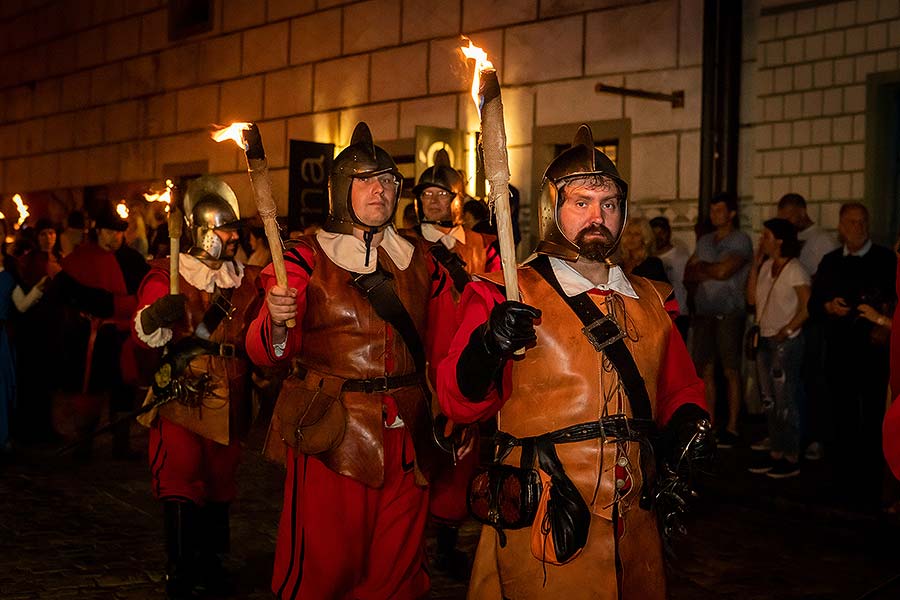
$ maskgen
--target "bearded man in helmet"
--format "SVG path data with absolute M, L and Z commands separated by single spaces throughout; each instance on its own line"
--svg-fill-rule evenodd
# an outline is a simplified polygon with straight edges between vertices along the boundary
M 378 598 L 415 599 L 427 595 L 431 583 L 424 565 L 423 541 L 428 502 L 427 481 L 439 449 L 434 445 L 425 377 L 426 350 L 431 345 L 426 325 L 431 304 L 449 285 L 432 260 L 397 232 L 392 225 L 402 178 L 391 156 L 375 144 L 366 123 L 357 124 L 349 146 L 335 158 L 329 181 L 329 213 L 322 231 L 302 237 L 285 253 L 288 287 L 278 286 L 269 266 L 260 275 L 267 299 L 246 337 L 251 360 L 263 366 L 292 365 L 277 401 L 266 445 L 266 455 L 284 461 L 287 468 L 283 509 L 278 533 L 272 589 L 278 598 Z
M 656 513 L 660 512 L 664 529 L 675 527 L 677 512 L 664 505 L 680 506 L 688 486 L 682 479 L 693 460 L 708 457 L 711 442 L 702 386 L 689 356 L 663 305 L 672 288 L 637 276 L 627 277 L 613 259 L 626 219 L 627 185 L 610 159 L 595 148 L 589 127 L 581 126 L 572 145 L 551 163 L 544 174 L 541 199 L 541 239 L 535 257 L 517 270 L 522 302 L 504 301 L 499 273 L 467 286 L 460 303 L 461 324 L 438 371 L 438 393 L 442 411 L 460 423 L 473 422 L 498 414 L 497 460 L 474 477 L 469 496 L 473 514 L 484 523 L 469 588 L 469 598 L 662 599 L 666 597 L 662 547 Z M 658 466 L 653 462 L 654 449 L 662 461 Z
M 179 294 L 170 294 L 169 259 L 156 259 L 141 285 L 133 335 L 138 344 L 159 350 L 161 363 L 154 378 L 152 399 L 169 401 L 140 419 L 149 429 L 149 458 L 154 496 L 163 502 L 167 558 L 166 591 L 169 598 L 190 598 L 200 590 L 226 594 L 231 586 L 220 562 L 229 545 L 229 506 L 236 494 L 235 477 L 242 446 L 251 421 L 251 368 L 243 348 L 246 328 L 262 299 L 256 284 L 259 268 L 246 266 L 235 260 L 241 224 L 237 199 L 230 187 L 218 178 L 205 175 L 190 182 L 184 196 L 184 211 L 191 238 L 190 250 L 179 255 Z

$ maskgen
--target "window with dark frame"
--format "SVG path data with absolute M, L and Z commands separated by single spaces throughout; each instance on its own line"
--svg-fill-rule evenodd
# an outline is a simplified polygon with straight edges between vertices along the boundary
M 177 41 L 194 35 L 211 31 L 213 27 L 213 0 L 169 0 L 168 6 L 169 18 L 168 37 L 170 41 Z

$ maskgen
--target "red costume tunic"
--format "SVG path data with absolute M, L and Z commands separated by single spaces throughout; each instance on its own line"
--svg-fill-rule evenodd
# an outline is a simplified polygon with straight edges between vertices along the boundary
M 384 598 L 415 599 L 427 594 L 430 584 L 424 561 L 423 542 L 428 500 L 423 478 L 428 472 L 424 454 L 430 451 L 422 417 L 428 409 L 420 387 L 410 386 L 385 393 L 343 392 L 340 400 L 347 410 L 347 428 L 337 448 L 318 455 L 305 455 L 285 445 L 287 473 L 283 508 L 278 534 L 272 589 L 278 598 Z M 263 306 L 247 333 L 247 352 L 256 365 L 267 366 L 289 363 L 294 357 L 302 365 L 340 378 L 357 379 L 404 375 L 416 371 L 411 356 L 393 328 L 378 317 L 358 290 L 349 285 L 351 273 L 332 262 L 315 237 L 307 237 L 285 254 L 289 287 L 297 289 L 297 326 L 289 330 L 284 353 L 277 357 L 271 342 L 271 324 L 267 306 Z M 428 338 L 423 332 L 430 300 L 444 286 L 431 261 L 415 251 L 407 268 L 400 269 L 382 247 L 371 252 L 392 275 L 399 295 L 428 348 Z M 265 290 L 276 284 L 271 265 L 262 271 L 261 280 Z M 270 429 L 270 440 L 279 433 Z M 418 296 L 418 306 L 409 301 Z
M 231 502 L 237 493 L 235 478 L 240 456 L 243 436 L 249 426 L 249 365 L 239 349 L 243 342 L 246 320 L 256 311 L 259 295 L 256 286 L 257 267 L 245 267 L 239 285 L 229 298 L 235 309 L 231 319 L 224 319 L 209 338 L 212 342 L 236 344 L 235 357 L 205 355 L 193 359 L 190 369 L 201 363 L 203 369 L 213 375 L 216 394 L 215 402 L 225 406 L 208 404 L 195 408 L 184 407 L 174 401 L 164 405 L 150 427 L 148 456 L 151 472 L 153 493 L 160 500 L 183 499 L 202 505 L 207 502 Z M 173 326 L 175 339 L 190 335 L 209 307 L 212 294 L 194 287 L 182 275 L 180 284 L 182 292 L 188 297 L 186 322 Z M 141 310 L 169 293 L 168 259 L 154 261 L 154 267 L 141 284 L 138 301 Z M 132 338 L 144 348 L 148 347 L 136 328 Z M 201 412 L 195 419 L 191 417 L 196 410 Z M 136 327 L 140 316 L 139 311 L 134 320 Z M 186 260 L 196 260 L 183 254 Z M 198 264 L 201 269 L 210 269 Z
M 655 515 L 636 506 L 642 486 L 638 443 L 595 440 L 556 445 L 561 462 L 570 478 L 590 505 L 592 516 L 587 544 L 579 556 L 561 567 L 543 563 L 531 554 L 531 529 L 507 530 L 508 545 L 501 549 L 495 531 L 487 527 L 483 530 L 470 583 L 469 598 L 516 599 L 542 597 L 589 598 L 619 598 L 619 585 L 625 598 L 665 598 L 665 582 Z M 473 422 L 498 414 L 498 428 L 517 437 L 537 435 L 618 413 L 632 414 L 613 370 L 603 367 L 603 361 L 581 332 L 582 323 L 549 285 L 528 266 L 518 269 L 522 301 L 542 309 L 542 320 L 536 325 L 537 341 L 521 361 L 507 361 L 502 375 L 501 394 L 493 387 L 483 401 L 473 403 L 460 393 L 456 380 L 457 362 L 474 329 L 487 321 L 493 306 L 505 299 L 496 286 L 486 282 L 469 284 L 461 300 L 461 322 L 447 357 L 438 368 L 438 394 L 442 410 L 457 422 Z M 639 300 L 613 292 L 609 301 L 620 303 L 616 320 L 630 333 L 626 341 L 646 384 L 655 421 L 663 427 L 678 407 L 690 402 L 705 407 L 704 390 L 682 341 L 663 307 L 667 292 L 641 277 L 630 278 Z M 515 449 L 503 462 L 518 465 L 519 452 Z M 613 534 L 614 506 L 621 529 L 618 535 Z M 625 480 L 624 495 L 616 491 L 616 479 Z M 616 559 L 622 562 L 621 576 L 617 582 Z M 592 294 L 604 313 L 608 305 Z
M 886 413 L 883 425 L 883 448 L 886 460 L 895 477 L 900 478 L 900 402 L 898 398 L 900 394 L 900 304 L 898 304 L 893 314 L 890 344 L 890 393 L 893 398 L 893 402 Z M 900 261 L 898 261 L 897 294 L 900 299 Z

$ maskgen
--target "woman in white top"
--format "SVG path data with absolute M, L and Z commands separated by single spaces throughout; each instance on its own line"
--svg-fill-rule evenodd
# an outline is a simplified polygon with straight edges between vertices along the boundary
M 764 473 L 773 478 L 793 477 L 799 473 L 800 433 L 799 407 L 802 393 L 801 369 L 804 349 L 802 325 L 808 317 L 807 306 L 810 294 L 810 276 L 797 258 L 801 248 L 795 227 L 786 219 L 766 220 L 755 257 L 755 268 L 751 269 L 747 287 L 747 300 L 756 310 L 756 318 L 760 331 L 760 340 L 756 363 L 762 402 L 767 416 L 770 444 L 770 451 L 767 457 L 750 468 L 751 472 Z

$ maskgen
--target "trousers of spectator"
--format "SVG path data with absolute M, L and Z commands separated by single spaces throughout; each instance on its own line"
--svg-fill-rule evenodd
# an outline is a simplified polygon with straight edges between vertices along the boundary
M 317 458 L 288 450 L 284 500 L 276 546 L 272 590 L 279 599 L 413 600 L 427 595 L 431 583 L 425 567 L 424 534 L 428 508 L 428 489 L 416 485 L 413 463 L 414 452 L 411 438 L 405 427 L 384 430 L 384 481 L 382 487 L 375 489 L 330 470 Z
M 771 450 L 792 457 L 798 457 L 801 451 L 800 434 L 800 412 L 799 405 L 803 394 L 801 371 L 804 347 L 804 339 L 802 333 L 793 338 L 789 338 L 780 343 L 770 336 L 761 338 L 756 362 L 759 387 L 764 410 L 766 414 Z
M 163 417 L 158 417 L 150 429 L 148 451 L 153 493 L 157 499 L 190 501 L 201 506 L 208 502 L 231 502 L 236 496 L 236 474 L 241 452 L 241 442 L 234 441 L 226 446 L 203 437 Z

